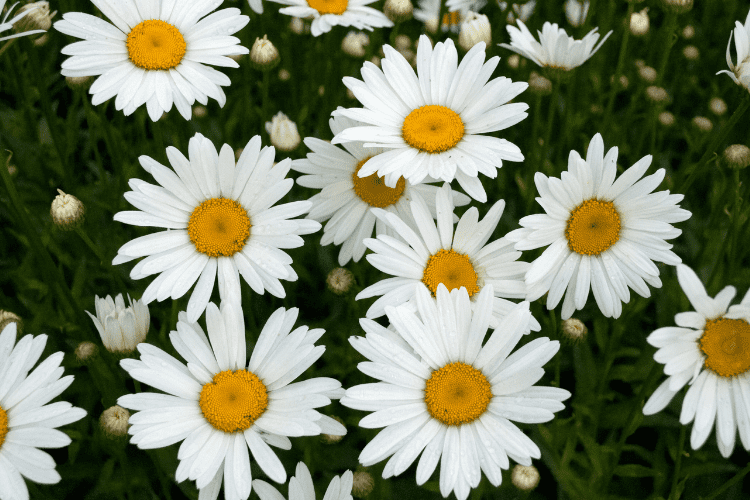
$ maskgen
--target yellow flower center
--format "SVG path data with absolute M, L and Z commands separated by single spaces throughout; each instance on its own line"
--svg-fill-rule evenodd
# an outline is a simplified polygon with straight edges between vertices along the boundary
M 178 66 L 186 53 L 186 43 L 184 37 L 175 26 L 160 20 L 145 20 L 133 28 L 127 36 L 126 44 L 129 58 L 135 66 L 148 70 L 167 70 Z
M 585 201 L 573 210 L 567 222 L 566 233 L 570 250 L 584 255 L 598 255 L 608 249 L 618 241 L 621 227 L 621 221 L 613 203 L 594 199 L 590 199 Z
M 744 373 L 750 369 L 750 325 L 745 320 L 720 318 L 713 320 L 707 321 L 704 330 L 703 334 L 699 340 L 701 349 L 706 356 L 705 366 L 717 374 L 724 377 L 730 377 Z
M 342 15 L 347 10 L 348 4 L 348 0 L 307 0 L 308 6 L 318 11 L 320 15 L 329 14 Z
M 246 370 L 226 370 L 215 375 L 212 382 L 205 384 L 200 394 L 199 405 L 206 420 L 216 429 L 227 433 L 242 432 L 250 428 L 257 419 L 264 413 L 268 406 L 268 396 L 266 387 L 255 374 Z
M 422 281 L 430 290 L 434 296 L 440 283 L 443 283 L 449 291 L 465 287 L 470 297 L 479 291 L 478 280 L 478 276 L 467 255 L 458 253 L 453 250 L 448 250 L 442 249 L 429 258 L 424 270 Z
M 445 365 L 438 370 L 432 372 L 430 379 L 426 381 L 425 394 L 425 401 L 428 411 L 432 417 L 446 425 L 459 425 L 472 422 L 485 412 L 492 398 L 491 386 L 484 374 L 470 365 L 460 362 L 456 362 Z
M 203 202 L 195 208 L 190 217 L 187 228 L 190 239 L 198 251 L 212 257 L 231 256 L 242 250 L 250 235 L 251 222 L 246 210 L 236 201 L 224 198 L 211 198 Z
M 460 24 L 460 11 L 455 11 L 453 12 L 445 13 L 443 16 L 442 25 L 455 26 Z
M 9 430 L 7 413 L 0 405 L 0 447 L 1 449 Z
M 436 105 L 426 105 L 414 110 L 407 115 L 402 126 L 402 134 L 404 141 L 412 147 L 428 153 L 441 153 L 449 150 L 459 143 L 464 134 L 464 125 L 459 115 L 447 107 Z
M 386 185 L 383 177 L 378 177 L 376 173 L 364 178 L 358 177 L 358 173 L 362 167 L 371 157 L 369 157 L 359 162 L 352 176 L 355 194 L 366 203 L 373 207 L 384 208 L 394 204 L 400 199 L 405 189 L 406 180 L 402 177 L 398 179 L 396 187 L 392 188 Z

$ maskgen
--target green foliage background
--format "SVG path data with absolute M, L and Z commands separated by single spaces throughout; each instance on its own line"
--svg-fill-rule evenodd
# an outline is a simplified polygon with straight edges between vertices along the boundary
M 233 80 L 223 109 L 210 100 L 205 117 L 186 121 L 174 110 L 154 124 L 142 106 L 129 118 L 114 110 L 113 100 L 94 108 L 84 90 L 70 90 L 60 72 L 62 47 L 76 40 L 50 29 L 48 44 L 37 48 L 29 37 L 19 39 L 0 59 L 0 160 L 10 149 L 16 173 L 0 186 L 0 307 L 23 317 L 25 333 L 50 335 L 44 356 L 64 350 L 64 367 L 76 380 L 61 398 L 87 410 L 88 417 L 62 429 L 74 439 L 70 447 L 51 451 L 63 480 L 52 487 L 28 483 L 32 499 L 197 499 L 194 483 L 174 484 L 177 446 L 145 452 L 122 440 L 106 439 L 97 418 L 118 396 L 140 390 L 103 348 L 99 360 L 85 367 L 76 362 L 73 350 L 84 339 L 102 345 L 85 310 L 94 311 L 94 297 L 127 293 L 138 299 L 151 280 L 130 280 L 132 263 L 114 267 L 109 264 L 122 243 L 155 230 L 113 222 L 115 212 L 132 209 L 122 196 L 131 177 L 153 181 L 136 160 L 145 154 L 166 165 L 165 147 L 172 145 L 186 153 L 189 138 L 199 131 L 215 143 L 241 148 L 257 133 L 269 144 L 264 125 L 280 109 L 296 122 L 302 137 L 332 138 L 327 119 L 337 106 L 360 107 L 346 93 L 341 77 L 358 76 L 362 61 L 340 52 L 341 40 L 350 29 L 338 27 L 320 37 L 294 34 L 277 4 L 265 2 L 265 13 L 259 17 L 241 0 L 222 5 L 239 7 L 252 21 L 238 35 L 246 48 L 265 33 L 279 49 L 282 62 L 277 70 L 263 75 L 242 58 L 239 69 L 222 70 Z M 587 23 L 576 29 L 565 22 L 562 1 L 540 1 L 528 24 L 533 33 L 546 21 L 557 22 L 578 39 L 595 26 L 603 34 L 615 30 L 602 49 L 547 96 L 526 91 L 516 100 L 530 103 L 529 118 L 498 135 L 520 146 L 527 160 L 504 164 L 496 179 L 482 178 L 490 200 L 478 208 L 482 217 L 496 199 L 506 199 L 507 207 L 493 239 L 517 227 L 521 216 L 540 212 L 532 176 L 538 171 L 557 176 L 566 167 L 570 149 L 584 153 L 593 134 L 602 133 L 606 147 L 619 146 L 619 173 L 648 153 L 655 157 L 648 173 L 664 167 L 668 174 L 659 189 L 686 194 L 681 206 L 693 212 L 692 219 L 677 225 L 684 233 L 673 241 L 675 252 L 698 273 L 711 296 L 728 284 L 738 288 L 738 302 L 750 285 L 747 171 L 731 172 L 717 155 L 730 143 L 750 144 L 748 117 L 731 119 L 736 109 L 748 107 L 748 92 L 717 71 L 726 69 L 725 47 L 735 20 L 745 18 L 750 4 L 740 0 L 698 1 L 692 12 L 678 16 L 664 14 L 659 1 L 649 0 L 636 6 L 620 0 L 592 0 Z M 743 484 L 749 455 L 738 442 L 729 460 L 719 455 L 713 432 L 700 451 L 689 448 L 689 429 L 678 424 L 682 394 L 659 414 L 643 418 L 641 406 L 664 376 L 645 337 L 656 328 L 674 325 L 674 314 L 691 309 L 677 282 L 675 268 L 659 264 L 663 286 L 646 299 L 634 294 L 618 320 L 603 317 L 590 296 L 587 307 L 575 315 L 589 327 L 589 338 L 578 344 L 563 343 L 540 385 L 559 385 L 574 394 L 553 421 L 543 425 L 518 424 L 542 449 L 540 486 L 528 496 L 513 487 L 508 470 L 499 489 L 483 480 L 470 499 L 740 499 L 750 497 L 750 485 Z M 362 333 L 358 323 L 372 301 L 355 302 L 356 292 L 384 277 L 364 260 L 347 265 L 358 283 L 349 295 L 338 297 L 325 288 L 325 275 L 337 265 L 338 247 L 320 247 L 321 232 L 307 237 L 305 247 L 289 251 L 300 280 L 285 284 L 286 299 L 256 295 L 243 283 L 243 303 L 250 349 L 267 317 L 278 307 L 300 307 L 299 324 L 325 328 L 326 355 L 302 377 L 337 377 L 345 387 L 372 381 L 355 368 L 362 359 L 346 340 Z M 342 417 L 350 433 L 337 445 L 324 444 L 319 438 L 294 438 L 292 450 L 277 452 L 290 476 L 299 460 L 309 465 L 320 497 L 333 476 L 358 467 L 358 453 L 378 431 L 356 428 L 364 414 L 334 403 L 322 411 Z M 437 472 L 423 488 L 415 486 L 415 465 L 396 479 L 380 479 L 384 462 L 369 469 L 376 481 L 371 499 L 440 499 Z M 494 75 L 525 81 L 537 66 L 523 58 L 516 69 L 506 64 L 511 53 L 495 44 L 508 41 L 505 12 L 492 0 L 482 11 L 492 20 L 493 40 L 486 55 L 503 57 Z M 78 233 L 56 230 L 48 211 L 58 188 L 81 199 L 87 210 L 83 231 L 94 245 L 87 245 Z M 167 338 L 190 295 L 177 300 L 150 304 L 151 328 L 147 341 L 176 356 Z M 424 25 L 413 19 L 394 28 L 372 31 L 365 61 L 402 33 L 416 40 Z M 658 82 L 670 93 L 670 102 L 658 106 L 644 97 L 647 84 L 637 75 L 636 58 L 658 69 Z M 542 299 L 532 304 L 532 312 L 542 325 L 538 335 L 561 339 L 559 310 L 547 311 Z M 628 13 L 648 6 L 652 29 L 644 38 L 627 35 Z M 87 0 L 51 0 L 52 11 L 100 14 Z M 710 98 L 722 97 L 730 109 L 722 117 L 710 113 Z M 316 192 L 296 185 L 284 202 L 309 198 Z M 713 132 L 702 132 L 690 123 L 699 114 L 713 121 Z M 675 114 L 675 124 L 666 128 L 656 118 L 663 109 Z M 683 48 L 694 44 L 701 52 L 698 60 L 685 59 Z M 691 41 L 680 35 L 687 24 L 696 28 Z M 307 153 L 304 144 L 287 156 L 300 159 Z M 615 88 L 616 75 L 625 75 L 629 85 Z M 523 254 L 528 263 L 541 254 L 540 250 Z M 292 74 L 288 81 L 279 80 L 280 67 Z M 266 478 L 254 463 L 254 478 Z M 454 33 L 431 37 L 439 41 Z

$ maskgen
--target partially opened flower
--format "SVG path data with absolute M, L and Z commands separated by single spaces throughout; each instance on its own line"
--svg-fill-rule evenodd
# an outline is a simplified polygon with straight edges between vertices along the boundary
M 724 73 L 728 74 L 737 85 L 741 85 L 750 91 L 750 12 L 748 12 L 744 25 L 739 21 L 735 21 L 735 28 L 731 34 L 727 47 L 726 58 L 730 70 L 721 70 L 717 74 Z M 732 39 L 734 35 L 737 58 L 737 62 L 736 66 L 732 61 L 730 51 Z
M 447 0 L 446 5 L 447 12 L 444 13 L 440 26 L 442 32 L 451 31 L 458 34 L 462 23 L 471 12 L 476 12 L 486 5 L 486 0 Z M 414 10 L 414 18 L 425 23 L 427 30 L 431 32 L 436 32 L 438 27 L 438 18 L 440 14 L 441 4 L 441 0 L 419 0 L 418 8 Z
M 227 76 L 207 65 L 237 68 L 238 64 L 228 56 L 249 53 L 248 49 L 239 45 L 239 39 L 231 35 L 243 28 L 250 20 L 236 8 L 223 9 L 206 16 L 221 4 L 221 0 L 198 0 L 191 2 L 180 2 L 173 0 L 119 0 L 91 0 L 110 21 L 106 21 L 86 13 L 68 12 L 54 26 L 58 31 L 84 40 L 64 47 L 61 53 L 72 56 L 62 63 L 62 75 L 74 77 L 101 75 L 89 89 L 93 105 L 98 105 L 116 96 L 115 108 L 129 115 L 145 103 L 151 120 L 156 121 L 174 105 L 186 120 L 191 118 L 191 107 L 196 100 L 206 106 L 208 97 L 215 98 L 223 108 L 227 98 L 220 86 L 228 86 L 231 82 Z
M 315 500 L 316 496 L 313 482 L 308 468 L 303 462 L 299 462 L 296 468 L 296 472 L 289 482 L 289 500 Z M 342 476 L 334 476 L 329 485 L 324 496 L 324 500 L 352 500 L 351 494 L 353 482 L 353 476 L 352 472 L 347 470 Z M 274 487 L 262 480 L 253 480 L 253 487 L 261 500 L 284 500 L 284 498 Z
M 322 355 L 326 348 L 314 344 L 325 331 L 304 326 L 292 330 L 299 310 L 278 308 L 266 322 L 253 349 L 249 362 L 246 358 L 245 328 L 241 309 L 238 304 L 222 302 L 221 310 L 211 302 L 206 311 L 207 336 L 198 323 L 190 323 L 184 313 L 180 312 L 176 330 L 169 334 L 174 349 L 187 361 L 187 366 L 155 346 L 145 343 L 139 345 L 141 360 L 125 359 L 119 364 L 135 379 L 167 393 L 141 393 L 122 396 L 117 400 L 120 406 L 138 411 L 129 418 L 131 442 L 142 449 L 162 448 L 183 441 L 178 452 L 177 483 L 188 479 L 195 480 L 202 500 L 216 500 L 223 481 L 226 499 L 247 499 L 252 491 L 250 456 L 273 481 L 284 482 L 287 475 L 280 460 L 268 445 L 290 450 L 291 443 L 288 437 L 347 433 L 343 425 L 313 409 L 326 405 L 343 394 L 340 383 L 333 379 L 320 377 L 292 383 Z
M 543 366 L 559 350 L 559 342 L 544 337 L 535 339 L 511 354 L 524 333 L 531 316 L 528 302 L 517 304 L 487 339 L 493 296 L 491 284 L 479 293 L 477 308 L 472 313 L 466 288 L 449 292 L 442 283 L 437 290 L 437 302 L 424 287 L 417 290 L 417 314 L 404 307 L 387 307 L 386 313 L 391 324 L 413 352 L 391 339 L 388 330 L 371 320 L 361 320 L 367 337 L 351 337 L 349 343 L 370 361 L 358 364 L 359 370 L 379 381 L 349 388 L 340 403 L 352 408 L 372 412 L 358 423 L 363 428 L 384 428 L 361 452 L 359 460 L 366 467 L 389 458 L 383 471 L 383 478 L 401 474 L 421 455 L 416 471 L 417 484 L 424 484 L 441 461 L 439 476 L 440 492 L 446 498 L 453 490 L 458 500 L 464 500 L 479 483 L 482 471 L 495 487 L 501 484 L 501 469 L 509 469 L 509 458 L 523 465 L 531 465 L 531 458 L 541 458 L 540 449 L 512 422 L 541 423 L 554 419 L 554 413 L 565 408 L 561 402 L 571 396 L 567 390 L 553 387 L 534 387 L 544 374 Z
M 18 2 L 17 2 L 10 6 L 4 16 L 2 14 L 7 0 L 0 0 L 0 33 L 13 29 L 14 24 L 31 14 L 42 6 L 39 6 L 19 11 L 13 18 L 9 19 L 11 13 Z M 2 37 L 0 37 L 0 41 L 46 32 L 42 29 L 36 29 Z
M 613 31 L 608 32 L 600 42 L 596 43 L 600 35 L 596 32 L 598 28 L 593 28 L 581 41 L 567 35 L 566 31 L 555 23 L 545 22 L 539 35 L 538 42 L 520 19 L 517 24 L 520 28 L 510 25 L 505 26 L 511 38 L 511 44 L 503 43 L 499 45 L 530 59 L 540 66 L 568 71 L 581 65 L 597 52 Z
M 677 274 L 680 285 L 695 311 L 678 313 L 675 317 L 676 327 L 662 327 L 651 333 L 647 339 L 650 344 L 658 348 L 653 358 L 664 365 L 664 373 L 669 376 L 654 392 L 642 409 L 646 416 L 662 411 L 686 384 L 690 386 L 682 404 L 680 423 L 686 425 L 694 420 L 690 441 L 692 448 L 697 449 L 703 445 L 715 424 L 718 448 L 724 457 L 729 457 L 733 450 L 738 429 L 743 448 L 750 451 L 750 351 L 750 290 L 739 305 L 728 306 L 737 292 L 733 286 L 727 286 L 713 298 L 709 297 L 698 276 L 686 265 L 677 265 Z
M 523 227 L 507 234 L 505 238 L 516 242 L 515 249 L 521 251 L 547 247 L 541 256 L 533 262 L 525 277 L 528 292 L 527 300 L 534 301 L 548 292 L 546 303 L 549 310 L 555 308 L 565 293 L 561 315 L 562 319 L 569 319 L 575 310 L 584 308 L 591 289 L 599 309 L 605 316 L 618 318 L 622 311 L 622 303 L 629 303 L 631 288 L 644 297 L 651 296 L 647 284 L 660 288 L 659 270 L 653 260 L 676 266 L 681 260 L 666 241 L 680 235 L 681 231 L 670 224 L 689 219 L 691 213 L 677 205 L 685 196 L 664 191 L 651 193 L 664 179 L 665 169 L 660 169 L 648 177 L 641 179 L 651 163 L 651 155 L 645 156 L 628 169 L 616 180 L 618 147 L 613 147 L 605 155 L 602 135 L 596 134 L 591 140 L 585 161 L 575 150 L 570 152 L 567 171 L 562 172 L 561 178 L 549 178 L 537 171 L 534 178 L 540 196 L 537 200 L 547 213 L 523 217 L 518 223 Z
M 421 35 L 417 52 L 417 75 L 404 57 L 389 45 L 384 46 L 383 70 L 366 61 L 361 71 L 364 81 L 345 76 L 343 81 L 365 108 L 338 109 L 334 112 L 367 125 L 347 128 L 335 136 L 332 143 L 363 142 L 365 148 L 382 148 L 388 151 L 372 157 L 359 170 L 358 177 L 367 177 L 375 173 L 383 177 L 388 187 L 395 188 L 401 177 L 416 185 L 429 177 L 449 182 L 455 178 L 467 194 L 478 201 L 487 202 L 487 197 L 478 174 L 494 178 L 503 160 L 522 161 L 524 157 L 518 147 L 506 140 L 484 134 L 500 131 L 522 121 L 527 115 L 528 104 L 522 103 L 509 103 L 529 86 L 524 82 L 515 82 L 503 77 L 489 80 L 499 61 L 498 56 L 485 61 L 485 43 L 477 43 L 464 57 L 459 66 L 457 52 L 452 39 L 437 43 L 434 48 L 427 36 Z
M 128 295 L 130 306 L 126 307 L 122 294 L 118 294 L 114 300 L 109 296 L 102 298 L 96 296 L 95 301 L 96 316 L 86 311 L 89 316 L 93 321 L 101 337 L 102 342 L 107 350 L 114 353 L 129 353 L 134 351 L 138 343 L 143 342 L 149 330 L 150 318 L 148 307 L 140 300 L 133 301 Z
M 331 30 L 333 26 L 353 27 L 358 29 L 371 31 L 375 28 L 391 27 L 395 24 L 387 18 L 383 12 L 367 6 L 377 0 L 269 0 L 288 6 L 279 10 L 280 13 L 300 18 L 312 18 L 311 31 L 312 35 L 316 37 Z
M 292 163 L 286 159 L 274 165 L 274 147 L 261 147 L 260 136 L 253 137 L 245 147 L 236 165 L 233 149 L 225 143 L 218 153 L 213 143 L 199 133 L 189 140 L 189 160 L 173 146 L 166 149 L 173 171 L 147 156 L 141 156 L 139 160 L 144 169 L 153 175 L 159 186 L 136 179 L 129 180 L 132 191 L 125 193 L 125 198 L 139 210 L 118 212 L 114 219 L 132 225 L 162 227 L 168 230 L 135 238 L 120 248 L 112 264 L 119 264 L 146 256 L 131 270 L 131 278 L 138 279 L 160 273 L 146 289 L 141 299 L 146 305 L 154 300 L 176 299 L 182 296 L 197 282 L 187 307 L 189 321 L 196 321 L 208 303 L 218 274 L 218 287 L 222 300 L 241 298 L 240 274 L 255 292 L 261 294 L 266 290 L 278 297 L 285 297 L 285 291 L 279 280 L 296 281 L 297 275 L 290 265 L 293 261 L 282 249 L 302 247 L 301 235 L 313 233 L 322 227 L 316 221 L 291 219 L 308 211 L 312 204 L 307 200 L 273 206 L 293 188 L 294 180 L 285 178 Z
M 371 157 L 384 152 L 384 148 L 364 148 L 362 142 L 343 143 L 344 150 L 325 141 L 312 137 L 307 137 L 304 142 L 311 150 L 306 159 L 293 160 L 291 168 L 305 174 L 296 180 L 299 185 L 323 190 L 310 198 L 312 205 L 308 218 L 321 222 L 330 221 L 325 225 L 321 245 L 335 244 L 341 245 L 338 260 L 341 267 L 351 260 L 358 262 L 362 257 L 366 249 L 364 241 L 374 233 L 379 234 L 397 235 L 383 222 L 378 220 L 370 208 L 379 208 L 401 216 L 412 228 L 416 226 L 410 214 L 409 204 L 414 198 L 412 193 L 418 193 L 428 202 L 431 218 L 437 217 L 434 201 L 438 186 L 426 184 L 413 185 L 402 178 L 394 188 L 386 186 L 383 178 L 374 173 L 367 177 L 358 177 L 358 172 Z M 362 124 L 343 116 L 334 116 L 329 121 L 332 133 L 337 134 L 350 127 Z M 452 191 L 453 206 L 464 206 L 471 200 L 461 193 Z
M 50 455 L 38 448 L 62 448 L 72 443 L 70 437 L 56 428 L 78 421 L 86 415 L 86 411 L 63 401 L 47 404 L 61 393 L 73 382 L 73 375 L 62 377 L 63 369 L 60 365 L 63 359 L 63 352 L 54 353 L 32 370 L 39 360 L 46 345 L 47 336 L 43 334 L 36 337 L 27 334 L 16 343 L 17 323 L 10 323 L 0 333 L 0 497 L 4 500 L 29 500 L 29 494 L 24 478 L 37 483 L 46 484 L 57 484 L 61 478 L 55 468 L 55 461 Z

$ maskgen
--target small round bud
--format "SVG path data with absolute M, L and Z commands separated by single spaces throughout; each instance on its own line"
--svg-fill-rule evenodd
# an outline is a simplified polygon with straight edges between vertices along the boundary
M 138 344 L 144 341 L 148 333 L 150 322 L 150 314 L 147 305 L 138 299 L 134 301 L 128 297 L 131 306 L 126 307 L 122 294 L 118 294 L 114 301 L 110 295 L 103 298 L 96 296 L 95 301 L 96 316 L 86 311 L 93 321 L 100 335 L 105 348 L 111 353 L 128 354 L 133 352 Z
M 94 77 L 90 76 L 76 77 L 67 76 L 65 79 L 66 83 L 71 90 L 86 90 L 90 87 L 94 80 Z
M 707 118 L 702 116 L 695 116 L 692 121 L 693 126 L 702 132 L 709 132 L 713 129 L 713 125 L 711 121 Z
M 203 118 L 207 116 L 208 111 L 206 107 L 201 105 L 198 105 L 194 107 L 193 111 L 193 115 L 197 118 Z
M 352 100 L 356 99 L 356 97 L 352 91 L 350 90 L 352 89 L 347 88 L 346 91 L 347 98 L 351 99 Z
M 280 81 L 288 81 L 291 77 L 291 75 L 289 71 L 285 69 L 281 69 L 278 76 Z
M 381 62 L 381 58 L 377 56 L 373 56 L 370 61 L 370 62 L 379 67 L 380 67 Z
M 265 127 L 270 136 L 271 143 L 276 149 L 285 152 L 292 151 L 298 147 L 301 141 L 296 124 L 287 117 L 283 112 L 279 112 L 273 117 L 271 122 L 266 122 Z
M 93 342 L 87 341 L 79 343 L 75 350 L 76 359 L 80 364 L 84 365 L 89 363 L 98 353 L 98 347 Z
M 689 45 L 683 48 L 683 55 L 686 59 L 691 60 L 698 60 L 700 56 L 699 49 L 693 45 Z
M 547 78 L 541 75 L 535 71 L 532 71 L 530 75 L 529 82 L 529 89 L 534 93 L 541 95 L 549 95 L 552 91 L 552 82 Z
M 654 86 L 650 86 L 646 88 L 646 95 L 647 99 L 654 103 L 658 103 L 660 104 L 665 103 L 669 101 L 669 95 L 665 89 L 661 87 Z
M 688 25 L 682 30 L 682 34 L 683 38 L 688 39 L 692 39 L 695 35 L 695 29 L 692 25 Z
M 590 1 L 586 0 L 583 2 L 580 0 L 567 0 L 564 7 L 567 20 L 574 27 L 580 27 L 586 19 L 590 5 Z
M 328 434 L 322 433 L 324 434 L 320 434 L 321 440 L 324 444 L 335 444 L 339 442 L 343 439 L 344 435 L 340 435 Z M 336 416 L 330 416 L 342 425 L 344 425 L 343 421 L 340 417 Z
M 519 67 L 520 63 L 520 56 L 517 54 L 511 54 L 507 59 L 507 63 L 509 67 L 513 69 L 517 69 Z
M 728 108 L 726 102 L 722 99 L 718 97 L 715 97 L 710 100 L 709 105 L 711 112 L 718 116 L 722 116 L 727 112 Z
M 322 84 L 318 89 L 318 95 L 322 97 L 323 96 L 325 95 L 325 88 Z
M 572 318 L 562 321 L 562 330 L 565 338 L 572 343 L 577 343 L 584 340 L 588 332 L 587 328 L 583 322 L 575 318 Z
M 62 190 L 58 189 L 59 195 L 53 200 L 50 211 L 51 217 L 58 228 L 62 230 L 73 230 L 80 226 L 84 220 L 85 208 L 81 201 L 73 195 L 66 194 Z
M 631 16 L 629 26 L 631 33 L 635 36 L 643 36 L 647 34 L 650 27 L 650 23 L 648 15 L 648 7 L 639 12 L 634 12 Z
M 354 472 L 353 477 L 353 483 L 351 493 L 353 497 L 359 498 L 363 498 L 369 495 L 374 490 L 374 480 L 371 474 L 364 470 Z
M 413 3 L 409 0 L 386 0 L 383 9 L 384 14 L 393 22 L 403 22 L 412 18 L 413 12 Z
M 100 419 L 100 424 L 102 429 L 107 437 L 112 438 L 118 438 L 126 435 L 129 427 L 129 420 L 130 414 L 128 410 L 116 405 L 109 408 L 102 413 Z
M 469 51 L 476 44 L 482 42 L 489 46 L 491 42 L 491 28 L 489 20 L 486 15 L 469 11 L 465 17 L 460 27 L 460 31 L 458 40 L 459 44 L 465 51 Z
M 539 471 L 533 466 L 516 465 L 513 469 L 511 475 L 513 485 L 523 491 L 531 491 L 538 486 L 540 479 Z
M 326 279 L 326 283 L 329 290 L 338 295 L 343 295 L 350 291 L 355 282 L 353 273 L 347 269 L 342 267 L 338 267 L 329 272 Z
M 648 83 L 654 83 L 657 77 L 657 72 L 653 67 L 647 66 L 641 66 L 638 71 L 639 75 L 644 81 Z
M 645 66 L 646 64 L 644 60 L 640 59 L 636 59 L 634 62 L 634 65 L 639 69 Z
M 300 18 L 296 17 L 292 17 L 290 21 L 290 30 L 296 34 L 302 34 L 306 31 L 306 23 Z
M 32 40 L 32 42 L 35 47 L 42 47 L 46 45 L 49 41 L 50 37 L 49 38 L 49 33 L 43 33 L 38 37 Z
M 658 115 L 658 119 L 661 124 L 666 127 L 671 127 L 675 122 L 675 117 L 672 113 L 667 111 L 663 111 Z
M 234 151 L 235 156 L 235 161 L 238 162 L 244 150 L 244 148 L 239 148 Z
M 274 68 L 280 61 L 279 53 L 276 47 L 268 39 L 266 34 L 263 38 L 256 38 L 254 43 L 250 52 L 250 58 L 253 66 L 257 69 L 264 71 L 268 71 Z
M 665 10 L 670 11 L 676 14 L 681 14 L 687 12 L 691 10 L 693 6 L 693 0 L 662 0 L 662 6 Z
M 50 15 L 49 1 L 38 1 L 22 5 L 16 12 L 16 16 L 26 13 L 23 17 L 14 23 L 14 30 L 18 33 L 34 30 L 49 30 L 52 25 L 52 18 L 57 14 L 57 10 Z
M 750 164 L 750 148 L 741 144 L 735 144 L 726 148 L 723 154 L 723 157 L 729 168 L 737 170 L 747 168 Z
M 348 55 L 357 58 L 361 58 L 365 56 L 366 51 L 365 47 L 367 47 L 370 42 L 369 37 L 366 33 L 350 31 L 344 38 L 342 41 L 342 51 Z
M 412 42 L 411 38 L 407 35 L 402 34 L 395 37 L 395 47 L 397 51 L 404 51 L 412 49 Z
M 226 56 L 238 63 L 242 60 L 245 55 L 246 54 L 232 54 Z
M 9 311 L 0 310 L 0 333 L 10 324 L 15 322 L 17 330 L 17 335 L 20 336 L 23 330 L 23 322 L 19 316 Z
M 430 33 L 435 34 L 437 33 L 438 25 L 438 18 L 436 17 L 425 21 L 425 29 Z

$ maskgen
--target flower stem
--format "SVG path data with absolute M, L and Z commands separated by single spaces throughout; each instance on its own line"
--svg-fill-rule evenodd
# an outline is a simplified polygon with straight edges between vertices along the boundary
M 678 451 L 676 459 L 675 467 L 670 494 L 667 500 L 678 500 L 679 496 L 677 491 L 682 459 L 686 437 L 686 426 L 682 425 L 681 427 L 679 440 Z
M 603 122 L 605 125 L 610 123 L 610 117 L 613 110 L 614 101 L 617 93 L 625 58 L 627 51 L 627 47 L 630 34 L 630 30 L 626 27 L 623 34 L 621 45 L 613 81 L 604 115 L 604 119 Z M 629 21 L 634 11 L 634 4 L 629 2 L 626 20 Z
M 550 97 L 550 101 L 547 116 L 547 126 L 543 140 L 542 155 L 540 159 L 541 165 L 539 170 L 546 170 L 545 168 L 547 157 L 549 150 L 549 146 L 554 118 L 560 91 L 560 81 L 553 83 L 554 87 L 552 95 Z M 554 175 L 553 166 L 552 165 L 548 170 L 548 175 Z
M 672 48 L 676 42 L 677 38 L 675 33 L 675 29 L 677 25 L 677 14 L 671 11 L 667 13 L 665 22 L 662 31 L 664 33 L 662 45 L 664 49 L 658 70 L 656 83 L 654 84 L 658 87 L 661 86 L 664 76 L 670 53 Z

